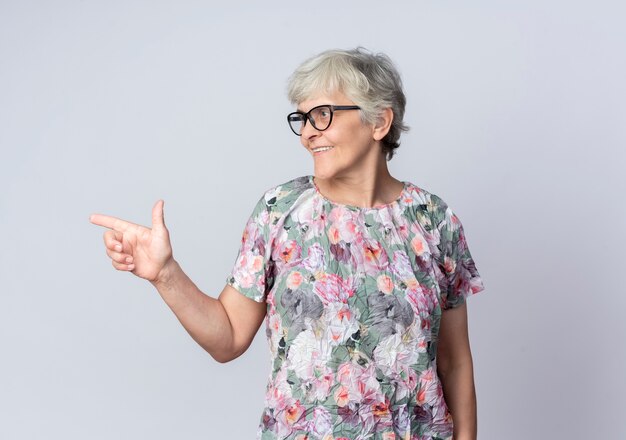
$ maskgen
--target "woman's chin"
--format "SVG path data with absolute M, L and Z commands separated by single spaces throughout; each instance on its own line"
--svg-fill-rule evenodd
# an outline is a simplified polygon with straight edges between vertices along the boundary
M 329 169 L 325 167 L 314 167 L 314 176 L 318 179 L 324 180 L 333 178 L 336 174 L 336 171 L 332 169 Z

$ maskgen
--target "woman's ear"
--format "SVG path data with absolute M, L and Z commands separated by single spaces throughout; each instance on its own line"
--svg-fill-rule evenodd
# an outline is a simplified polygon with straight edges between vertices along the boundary
M 374 140 L 379 141 L 383 139 L 386 136 L 390 129 L 393 121 L 393 112 L 391 108 L 385 108 L 381 113 L 377 121 L 374 126 L 373 136 Z

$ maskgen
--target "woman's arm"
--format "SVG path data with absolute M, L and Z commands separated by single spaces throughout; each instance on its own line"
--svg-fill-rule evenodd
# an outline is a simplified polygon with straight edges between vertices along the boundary
M 473 365 L 468 335 L 467 308 L 466 303 L 443 311 L 440 327 L 437 354 L 437 369 L 443 388 L 445 400 L 452 415 L 454 426 L 453 440 L 477 440 L 477 418 L 476 399 L 473 375 Z
M 239 356 L 247 349 L 254 337 L 266 313 L 266 304 L 256 302 L 247 298 L 228 284 L 217 299 L 208 296 L 201 292 L 183 271 L 173 257 L 169 234 L 164 222 L 163 201 L 158 201 L 152 209 L 152 227 L 149 228 L 106 215 L 94 214 L 89 218 L 92 223 L 109 229 L 104 234 L 105 249 L 115 269 L 132 273 L 151 282 L 191 336 L 197 342 L 219 362 L 227 362 Z
M 209 353 L 217 362 L 229 362 L 244 353 L 251 343 L 266 313 L 266 302 L 257 302 L 244 296 L 231 286 L 227 284 L 217 299 L 213 298 L 202 293 L 188 276 L 182 270 L 175 260 L 170 261 L 157 281 L 152 282 L 163 299 L 174 313 L 193 339 Z

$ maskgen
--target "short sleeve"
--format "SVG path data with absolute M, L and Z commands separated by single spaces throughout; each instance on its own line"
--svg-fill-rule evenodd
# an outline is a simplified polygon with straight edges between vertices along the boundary
M 233 268 L 226 282 L 247 297 L 259 302 L 264 301 L 273 284 L 273 265 L 271 260 L 270 225 L 270 209 L 264 196 L 258 202 L 246 224 L 241 240 L 241 245 Z
M 448 309 L 462 305 L 468 297 L 483 290 L 484 286 L 468 247 L 463 227 L 459 219 L 446 204 L 443 200 L 433 195 L 431 200 L 433 208 L 433 223 L 438 240 L 434 256 L 437 261 L 437 280 L 441 291 L 442 309 Z

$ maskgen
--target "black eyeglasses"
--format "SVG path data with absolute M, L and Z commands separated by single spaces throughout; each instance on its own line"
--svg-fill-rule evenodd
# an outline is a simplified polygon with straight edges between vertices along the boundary
M 350 105 L 321 105 L 313 108 L 306 113 L 298 111 L 290 113 L 287 117 L 288 122 L 291 129 L 297 136 L 301 136 L 303 128 L 308 120 L 315 129 L 319 131 L 324 131 L 329 127 L 332 121 L 334 111 L 341 110 L 359 110 L 360 106 Z

